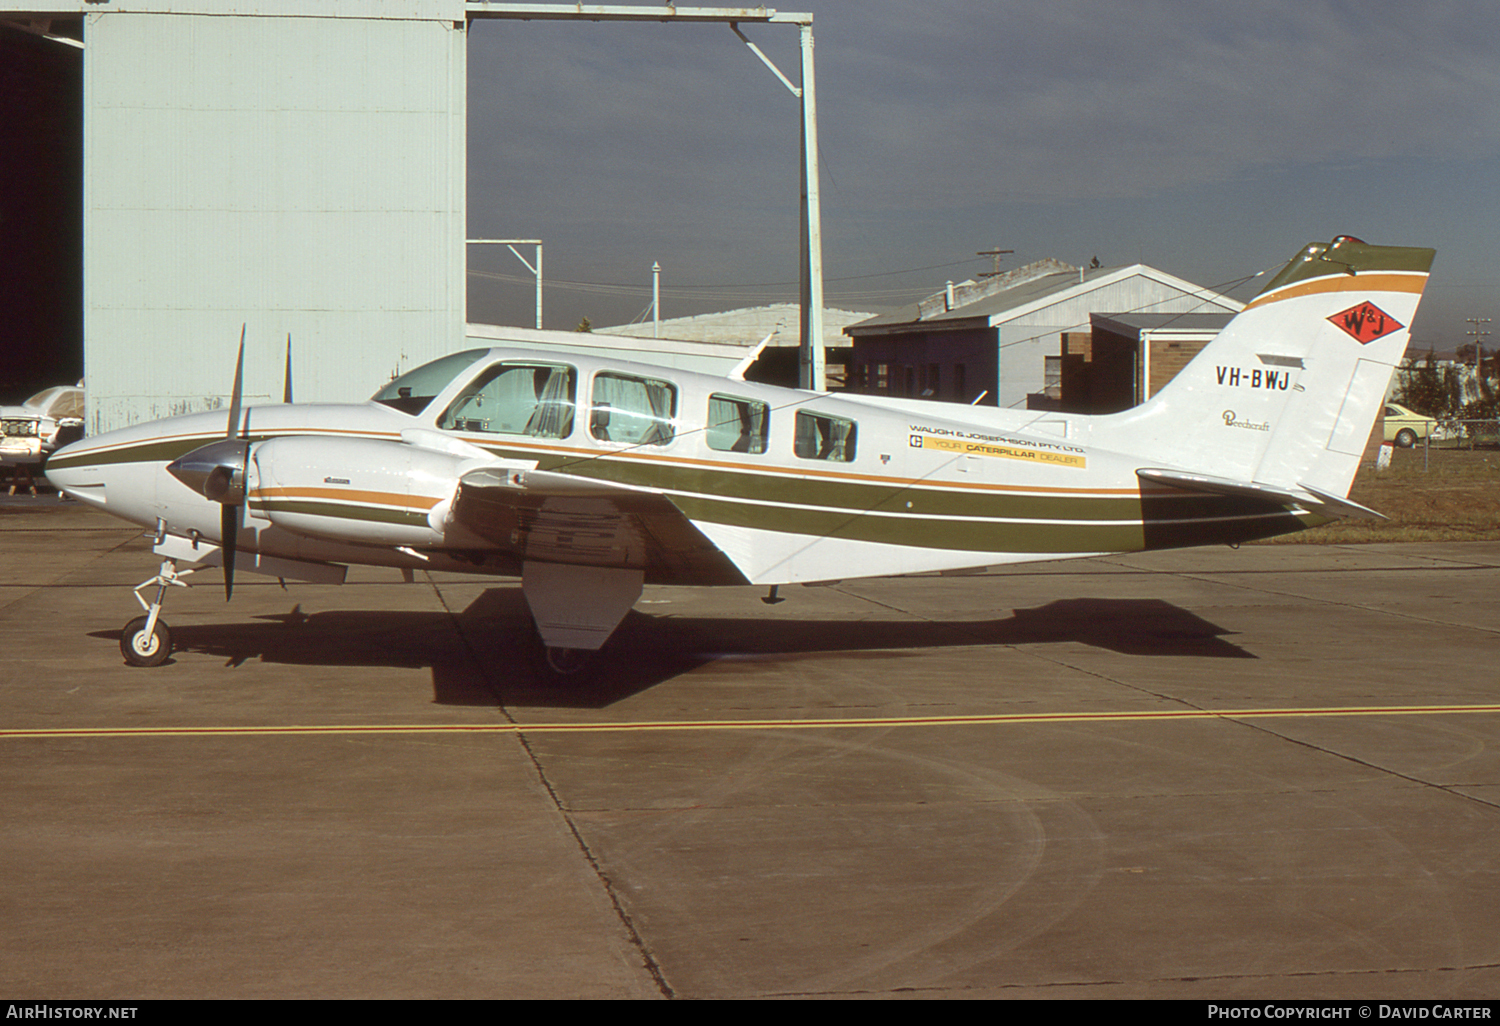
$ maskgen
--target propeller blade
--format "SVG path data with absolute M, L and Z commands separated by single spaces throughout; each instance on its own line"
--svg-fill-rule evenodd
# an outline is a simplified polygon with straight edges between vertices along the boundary
M 221 544 L 226 602 L 232 599 L 235 559 L 242 506 L 238 503 L 224 503 L 221 508 Z M 239 433 L 246 326 L 243 323 L 232 390 L 230 411 L 227 428 L 226 440 L 234 440 Z M 236 455 L 242 475 L 248 461 L 248 441 Z M 227 480 L 232 484 L 234 477 L 232 469 Z
M 293 401 L 291 343 L 291 336 L 290 331 L 287 336 L 286 363 L 285 369 L 283 402 L 290 405 Z
M 242 325 L 242 331 L 236 368 L 232 390 L 231 403 L 226 438 L 234 438 L 238 432 L 242 392 L 242 382 L 245 336 L 245 325 Z
M 221 544 L 226 602 L 230 601 L 232 597 L 234 570 L 241 506 L 224 504 L 221 510 Z

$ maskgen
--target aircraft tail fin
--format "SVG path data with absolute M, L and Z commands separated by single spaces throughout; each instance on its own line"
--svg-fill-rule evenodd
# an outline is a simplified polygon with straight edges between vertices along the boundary
M 1339 236 L 1329 243 L 1306 246 L 1171 382 L 1139 407 L 1093 420 L 1091 435 L 1096 444 L 1161 461 L 1162 472 L 1185 471 L 1210 479 L 1263 487 L 1273 492 L 1338 501 L 1346 497 L 1374 422 L 1409 339 L 1409 328 L 1426 284 L 1434 254 L 1432 249 L 1373 246 L 1349 236 Z

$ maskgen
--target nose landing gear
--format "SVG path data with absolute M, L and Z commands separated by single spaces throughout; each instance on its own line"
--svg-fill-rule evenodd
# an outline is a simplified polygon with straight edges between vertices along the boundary
M 134 591 L 135 596 L 147 615 L 130 620 L 121 632 L 120 650 L 127 664 L 146 667 L 162 665 L 173 651 L 170 628 L 160 615 L 167 588 L 173 586 L 186 588 L 190 586 L 181 579 L 194 571 L 190 569 L 178 573 L 174 559 L 164 559 L 156 576 L 137 585 Z M 148 604 L 139 592 L 150 585 L 157 585 L 155 599 Z

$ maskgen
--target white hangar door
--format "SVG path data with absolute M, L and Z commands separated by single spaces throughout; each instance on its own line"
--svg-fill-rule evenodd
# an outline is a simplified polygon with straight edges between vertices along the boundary
M 292 335 L 297 399 L 332 401 L 365 399 L 396 364 L 411 366 L 461 345 L 464 331 L 464 249 L 466 36 L 462 4 L 421 1 L 406 6 L 404 18 L 376 16 L 393 5 L 342 0 L 304 6 L 323 15 L 297 17 L 101 11 L 84 15 L 84 324 L 91 432 L 219 405 L 228 392 L 241 324 L 247 327 L 246 401 L 279 401 L 287 335 Z

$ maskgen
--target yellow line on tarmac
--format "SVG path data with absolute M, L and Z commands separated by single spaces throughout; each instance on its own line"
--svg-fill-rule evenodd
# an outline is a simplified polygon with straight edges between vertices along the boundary
M 1176 720 L 1348 717 L 1500 713 L 1500 704 L 1479 705 L 1394 706 L 1099 712 L 797 719 L 608 722 L 589 723 L 380 725 L 293 725 L 283 726 L 0 729 L 0 738 L 58 739 L 62 738 L 310 736 L 554 733 L 575 733 L 667 731 L 826 729 L 967 726 L 1058 723 L 1130 722 Z

